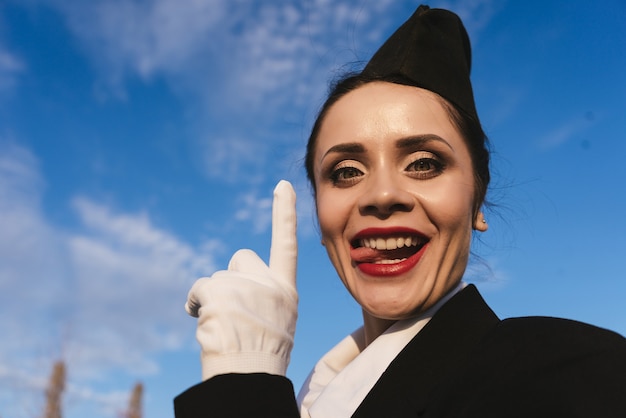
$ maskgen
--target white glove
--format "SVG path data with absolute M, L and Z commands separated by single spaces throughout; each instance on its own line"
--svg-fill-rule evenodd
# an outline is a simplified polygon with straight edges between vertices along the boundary
M 289 181 L 280 180 L 274 191 L 272 222 L 272 237 L 269 267 L 251 250 L 239 250 L 233 255 L 226 271 L 217 271 L 212 277 L 198 279 L 190 291 L 185 308 L 190 315 L 199 318 L 196 335 L 201 347 L 202 379 L 206 380 L 218 374 L 233 373 L 266 373 L 284 376 L 290 360 L 297 316 L 296 266 L 297 256 L 295 193 Z

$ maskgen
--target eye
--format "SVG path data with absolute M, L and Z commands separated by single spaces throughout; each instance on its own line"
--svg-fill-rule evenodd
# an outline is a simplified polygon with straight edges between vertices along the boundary
M 351 166 L 346 166 L 342 167 L 339 167 L 332 171 L 330 178 L 333 184 L 339 186 L 345 186 L 353 184 L 357 182 L 360 177 L 364 174 L 362 171 L 355 167 Z
M 444 166 L 438 159 L 431 157 L 423 157 L 417 159 L 409 164 L 405 170 L 415 177 L 422 179 L 426 179 L 434 177 L 440 174 L 443 170 Z
M 433 170 L 437 168 L 435 160 L 424 158 L 422 158 L 410 164 L 408 168 L 413 171 L 420 172 L 428 172 Z

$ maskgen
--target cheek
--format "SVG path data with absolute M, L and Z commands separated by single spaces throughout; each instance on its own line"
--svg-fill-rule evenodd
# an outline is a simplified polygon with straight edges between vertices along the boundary
M 348 217 L 345 205 L 337 204 L 343 200 L 329 196 L 330 194 L 318 193 L 316 199 L 316 207 L 322 242 L 326 250 L 328 257 L 343 282 L 344 272 L 344 267 L 341 261 L 341 254 L 346 254 L 345 246 L 342 245 L 343 241 L 343 236 Z
M 329 239 L 342 232 L 342 227 L 345 222 L 343 213 L 345 212 L 345 208 L 340 203 L 342 199 L 334 198 L 327 193 L 322 192 L 317 194 L 316 199 L 316 207 L 318 220 L 323 239 Z
M 442 233 L 447 232 L 452 233 L 459 229 L 471 229 L 473 214 L 472 216 L 474 202 L 473 185 L 471 182 L 449 180 L 444 184 L 435 184 L 430 193 L 426 193 L 422 196 L 422 200 L 426 209 L 429 213 L 429 217 L 438 225 L 438 228 Z

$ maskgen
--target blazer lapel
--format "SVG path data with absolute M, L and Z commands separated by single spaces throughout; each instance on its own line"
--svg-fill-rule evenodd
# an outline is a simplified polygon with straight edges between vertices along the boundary
M 392 362 L 352 416 L 356 418 L 389 416 L 396 418 L 418 416 L 424 408 L 433 387 L 442 379 L 464 361 L 470 349 L 501 321 L 487 305 L 474 285 L 469 285 L 446 303 L 429 322 L 407 345 Z

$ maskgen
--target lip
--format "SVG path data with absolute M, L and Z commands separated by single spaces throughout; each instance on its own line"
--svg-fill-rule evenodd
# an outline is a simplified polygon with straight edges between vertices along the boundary
M 369 262 L 357 261 L 357 254 L 359 250 L 351 245 L 351 250 L 353 261 L 358 269 L 363 273 L 370 276 L 383 277 L 390 277 L 403 274 L 415 267 L 422 257 L 428 246 L 428 238 L 422 233 L 414 229 L 405 227 L 392 227 L 388 228 L 368 228 L 357 233 L 351 241 L 352 244 L 357 240 L 374 237 L 390 237 L 402 235 L 418 236 L 426 241 L 418 251 L 405 259 L 399 262 L 391 264 L 384 264 Z

